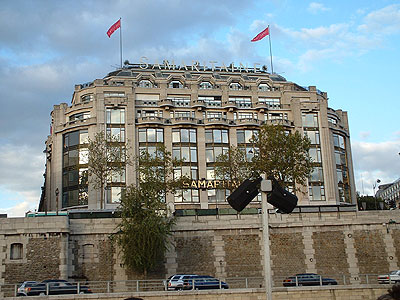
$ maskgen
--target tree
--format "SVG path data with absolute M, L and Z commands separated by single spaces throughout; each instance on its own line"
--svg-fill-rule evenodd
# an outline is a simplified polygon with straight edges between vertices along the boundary
M 310 141 L 307 137 L 303 137 L 298 131 L 292 132 L 286 132 L 282 125 L 263 125 L 257 135 L 253 137 L 253 142 L 255 146 L 255 155 L 252 161 L 253 169 L 260 174 L 273 175 L 282 186 L 294 185 L 297 184 L 304 185 L 311 173 L 313 168 L 311 159 L 309 155 Z
M 154 269 L 162 259 L 169 245 L 169 237 L 176 219 L 170 213 L 165 202 L 165 195 L 169 192 L 173 192 L 181 183 L 184 177 L 179 180 L 173 180 L 173 168 L 177 161 L 171 158 L 171 153 L 167 151 L 163 146 L 159 146 L 154 153 L 151 154 L 146 151 L 142 151 L 136 159 L 137 163 L 138 180 L 136 185 L 129 186 L 122 195 L 119 211 L 121 218 L 117 240 L 118 244 L 121 248 L 122 256 L 122 260 L 128 269 L 142 273 L 146 278 L 148 272 Z
M 387 209 L 388 208 L 385 202 L 380 198 L 379 197 L 377 198 L 373 196 L 363 195 L 362 197 L 357 191 L 357 201 L 358 209 L 361 210 L 380 210 L 382 205 L 383 209 Z M 365 203 L 364 205 L 363 207 L 363 203 Z M 384 204 L 380 204 L 381 203 L 382 203 Z
M 125 165 L 130 164 L 130 161 L 126 154 L 126 147 L 125 143 L 120 143 L 117 136 L 105 135 L 104 130 L 95 134 L 94 138 L 88 140 L 88 172 L 90 181 L 95 189 L 100 189 L 101 193 L 101 208 L 103 208 L 104 202 L 104 191 L 108 180 L 114 175 L 123 173 L 125 169 Z
M 236 147 L 230 147 L 227 152 L 222 154 L 217 157 L 216 161 L 215 174 L 215 178 L 221 180 L 230 181 L 237 184 L 232 184 L 228 185 L 230 190 L 235 190 L 236 186 L 241 184 L 244 180 L 255 177 L 255 174 L 251 164 L 247 160 L 245 151 Z
M 216 174 L 220 175 L 225 172 L 231 180 L 237 180 L 241 182 L 248 178 L 253 178 L 262 174 L 271 175 L 275 177 L 282 186 L 294 185 L 296 183 L 304 185 L 312 170 L 312 162 L 309 156 L 310 142 L 307 137 L 302 137 L 299 132 L 286 132 L 281 125 L 263 125 L 257 135 L 253 136 L 252 141 L 254 148 L 254 156 L 249 162 L 245 163 L 247 159 L 245 152 L 231 147 L 227 154 L 221 155 L 217 158 Z

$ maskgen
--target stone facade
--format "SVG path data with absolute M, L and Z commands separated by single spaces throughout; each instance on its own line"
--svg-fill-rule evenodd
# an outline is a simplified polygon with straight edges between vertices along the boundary
M 39 206 L 39 211 L 54 211 L 62 209 L 114 209 L 118 206 L 121 189 L 136 182 L 136 169 L 128 164 L 123 175 L 115 177 L 108 184 L 103 198 L 88 178 L 88 165 L 87 156 L 88 138 L 93 139 L 96 133 L 107 132 L 117 138 L 121 147 L 127 146 L 130 157 L 138 156 L 142 150 L 154 151 L 156 145 L 164 145 L 171 154 L 185 161 L 183 167 L 175 169 L 176 174 L 184 174 L 193 180 L 183 185 L 178 193 L 166 195 L 166 201 L 171 209 L 201 209 L 228 208 L 226 182 L 216 181 L 213 171 L 217 156 L 232 146 L 245 150 L 249 158 L 254 154 L 251 138 L 263 124 L 281 124 L 287 132 L 298 132 L 309 137 L 312 143 L 310 153 L 315 169 L 305 186 L 298 186 L 299 206 L 324 206 L 356 203 L 356 196 L 347 112 L 329 107 L 327 93 L 319 91 L 315 86 L 302 87 L 276 74 L 271 74 L 259 69 L 215 68 L 179 68 L 175 65 L 160 69 L 156 66 L 144 69 L 139 65 L 128 65 L 123 69 L 114 71 L 105 77 L 86 84 L 76 85 L 70 104 L 64 103 L 56 105 L 51 113 L 51 132 L 46 141 L 46 165 L 44 190 Z M 260 207 L 260 200 L 249 204 L 254 207 Z M 200 188 L 202 182 L 207 182 L 207 189 Z
M 396 211 L 356 212 L 295 213 L 288 215 L 275 214 L 272 210 L 269 216 L 270 226 L 271 263 L 274 283 L 274 287 L 282 286 L 282 279 L 287 276 L 305 272 L 314 272 L 335 278 L 341 283 L 350 284 L 366 283 L 365 274 L 370 274 L 369 280 L 377 280 L 375 275 L 399 268 L 400 255 L 399 246 L 399 235 L 400 225 L 396 223 L 387 228 L 386 223 L 390 219 L 400 222 Z M 0 272 L 1 284 L 15 283 L 27 280 L 40 280 L 48 278 L 61 278 L 80 281 L 111 281 L 143 278 L 137 274 L 127 272 L 122 265 L 118 250 L 112 243 L 110 238 L 116 229 L 119 220 L 114 218 L 92 219 L 76 219 L 65 216 L 0 219 Z M 260 214 L 247 215 L 187 216 L 178 218 L 173 239 L 173 244 L 166 256 L 164 264 L 150 274 L 151 278 L 164 278 L 175 273 L 190 273 L 207 274 L 226 279 L 263 276 L 262 227 Z M 11 248 L 16 242 L 23 245 L 22 258 L 10 259 Z

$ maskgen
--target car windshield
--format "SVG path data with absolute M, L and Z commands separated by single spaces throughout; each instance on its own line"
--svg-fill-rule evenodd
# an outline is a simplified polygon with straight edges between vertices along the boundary
M 390 274 L 393 275 L 397 274 L 398 271 L 391 271 Z

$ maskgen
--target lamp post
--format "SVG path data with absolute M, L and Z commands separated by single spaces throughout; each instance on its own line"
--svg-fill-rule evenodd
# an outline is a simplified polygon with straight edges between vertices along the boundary
M 56 215 L 58 215 L 58 208 L 59 210 L 58 206 L 59 204 L 58 200 L 59 194 L 59 190 L 57 187 L 55 191 L 56 199 Z
M 379 184 L 381 182 L 380 179 L 378 179 L 374 182 L 373 187 L 374 198 L 375 206 L 375 210 L 377 210 L 377 202 L 375 188 L 376 190 L 377 184 Z

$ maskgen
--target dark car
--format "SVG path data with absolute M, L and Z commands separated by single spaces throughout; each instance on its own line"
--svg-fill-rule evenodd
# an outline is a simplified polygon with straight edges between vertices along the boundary
M 320 275 L 312 273 L 303 273 L 301 274 L 297 274 L 293 276 L 287 278 L 283 281 L 283 285 L 286 287 L 291 286 L 317 286 L 322 284 L 323 285 L 337 285 L 337 281 L 333 279 L 329 278 L 325 278 Z
M 57 295 L 64 294 L 93 293 L 89 287 L 83 285 L 73 284 L 65 280 L 55 280 L 49 279 L 51 280 L 45 280 L 41 282 L 26 288 L 26 296 L 41 295 Z
M 33 281 L 25 281 L 18 287 L 17 292 L 17 296 L 27 296 L 27 289 L 38 283 L 39 282 Z
M 194 285 L 194 289 L 200 290 L 207 289 L 227 289 L 229 288 L 228 284 L 218 279 L 211 276 L 197 276 L 190 279 L 184 281 L 184 289 L 193 289 L 193 283 Z

